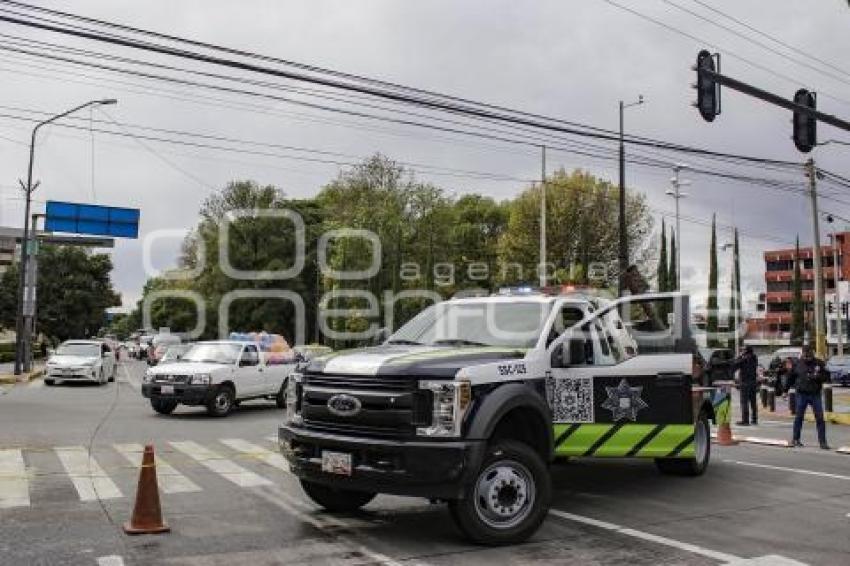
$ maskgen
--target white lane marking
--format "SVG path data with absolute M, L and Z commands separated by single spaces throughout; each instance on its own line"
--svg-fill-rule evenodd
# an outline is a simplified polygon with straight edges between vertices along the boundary
M 55 447 L 54 449 L 77 491 L 81 501 L 93 501 L 99 499 L 110 499 L 123 497 L 120 490 L 83 446 Z
M 727 566 L 806 566 L 806 563 L 801 562 L 785 557 L 777 555 L 765 555 L 767 556 L 743 559 L 733 562 L 727 564 Z
M 29 484 L 22 452 L 18 449 L 1 449 L 0 454 L 0 509 L 16 507 L 30 507 Z
M 98 566 L 124 566 L 124 562 L 122 557 L 117 555 L 110 555 L 97 558 L 97 562 Z
M 255 458 L 273 467 L 286 472 L 290 471 L 288 463 L 284 457 L 280 454 L 264 448 L 258 445 L 239 439 L 220 439 L 222 443 L 235 450 L 241 452 L 249 457 Z
M 850 476 L 843 475 L 804 469 L 776 466 L 751 462 L 732 460 L 723 460 L 724 462 L 738 465 L 778 471 L 782 471 L 800 474 L 850 481 Z
M 215 452 L 204 447 L 192 441 L 176 441 L 170 443 L 174 448 L 194 459 L 208 469 L 221 475 L 230 481 L 241 487 L 249 487 L 274 485 L 271 481 L 234 463 Z
M 170 464 L 160 457 L 156 455 L 155 460 L 157 477 L 159 486 L 163 493 L 169 494 L 174 493 L 194 492 L 201 491 L 201 488 L 174 468 Z M 133 465 L 137 467 L 141 466 L 144 447 L 140 444 L 117 444 L 113 447 Z
M 589 525 L 603 529 L 616 532 L 620 534 L 668 546 L 711 558 L 726 563 L 733 563 L 742 559 L 737 556 L 705 548 L 700 546 L 621 526 L 616 524 L 603 521 L 550 508 L 549 514 L 564 519 Z
M 403 564 L 384 554 L 370 549 L 351 537 L 344 535 L 337 530 L 342 529 L 350 529 L 351 525 L 340 519 L 331 515 L 315 515 L 298 507 L 305 507 L 303 503 L 295 499 L 278 487 L 266 488 L 252 490 L 253 493 L 262 499 L 280 508 L 301 520 L 330 535 L 339 542 L 350 546 L 357 551 L 376 563 L 388 566 L 403 566 Z M 425 562 L 417 562 L 419 566 Z
M 139 381 L 132 377 L 132 373 L 125 364 L 119 364 L 119 374 L 122 373 L 124 378 L 123 381 L 129 385 L 138 392 L 141 392 L 141 384 Z
M 850 446 L 843 446 L 836 449 L 836 452 L 843 454 L 850 454 Z

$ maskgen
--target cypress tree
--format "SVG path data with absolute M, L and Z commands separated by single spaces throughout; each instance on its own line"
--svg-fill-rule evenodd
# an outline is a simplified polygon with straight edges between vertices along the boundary
M 668 291 L 676 291 L 680 289 L 680 283 L 678 275 L 677 258 L 677 251 L 676 234 L 671 228 L 670 247 L 670 252 L 669 271 L 667 279 Z
M 664 292 L 669 290 L 668 273 L 667 247 L 666 238 L 666 226 L 665 221 L 662 217 L 661 241 L 659 262 L 657 268 L 657 283 L 659 292 Z
M 790 341 L 791 345 L 798 346 L 802 346 L 805 334 L 804 305 L 802 295 L 800 264 L 799 253 L 799 235 L 796 241 L 794 260 L 792 291 L 791 316 Z
M 710 248 L 710 255 L 707 308 L 706 330 L 707 334 L 707 345 L 710 347 L 718 347 L 719 343 L 717 338 L 718 330 L 718 303 L 717 296 L 718 270 L 716 232 L 716 215 L 712 215 L 712 222 Z

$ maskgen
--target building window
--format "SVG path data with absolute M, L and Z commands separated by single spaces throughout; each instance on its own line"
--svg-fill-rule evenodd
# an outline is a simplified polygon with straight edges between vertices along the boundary
M 772 261 L 766 261 L 766 267 L 767 271 L 789 271 L 793 269 L 793 260 L 774 260 Z

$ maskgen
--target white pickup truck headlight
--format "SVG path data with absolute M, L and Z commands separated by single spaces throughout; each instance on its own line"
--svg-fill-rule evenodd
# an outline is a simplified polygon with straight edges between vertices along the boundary
M 459 437 L 461 433 L 461 426 L 464 415 L 471 402 L 471 386 L 469 381 L 461 380 L 457 381 L 423 381 L 419 383 L 419 388 L 433 392 L 433 400 L 432 421 L 430 426 L 417 428 L 417 435 L 433 437 Z
M 286 397 L 286 412 L 285 419 L 288 424 L 300 424 L 302 420 L 300 412 L 300 401 L 299 396 L 301 389 L 301 385 L 303 378 L 302 374 L 293 372 L 289 374 L 287 378 Z
M 189 383 L 193 385 L 209 385 L 211 382 L 211 374 L 197 374 L 190 377 Z

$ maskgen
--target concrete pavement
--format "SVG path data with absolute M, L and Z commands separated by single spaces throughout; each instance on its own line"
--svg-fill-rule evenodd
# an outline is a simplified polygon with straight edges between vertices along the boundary
M 201 408 L 180 408 L 171 416 L 156 415 L 138 392 L 143 365 L 132 363 L 122 367 L 117 383 L 101 386 L 44 387 L 41 381 L 16 386 L 0 399 L 0 556 L 11 563 L 215 565 L 242 562 L 257 564 L 522 564 L 845 564 L 850 548 L 847 533 L 850 509 L 850 469 L 848 456 L 814 449 L 788 450 L 751 445 L 713 448 L 713 460 L 707 475 L 696 479 L 661 476 L 650 461 L 573 460 L 553 466 L 554 490 L 551 516 L 529 543 L 499 549 L 469 545 L 457 532 L 445 507 L 416 499 L 380 496 L 358 515 L 336 516 L 315 509 L 277 455 L 274 437 L 281 412 L 268 402 L 246 403 L 225 420 L 208 418 Z M 173 533 L 158 536 L 126 537 L 119 527 L 129 516 L 134 496 L 139 446 L 150 441 L 157 447 L 162 505 Z

